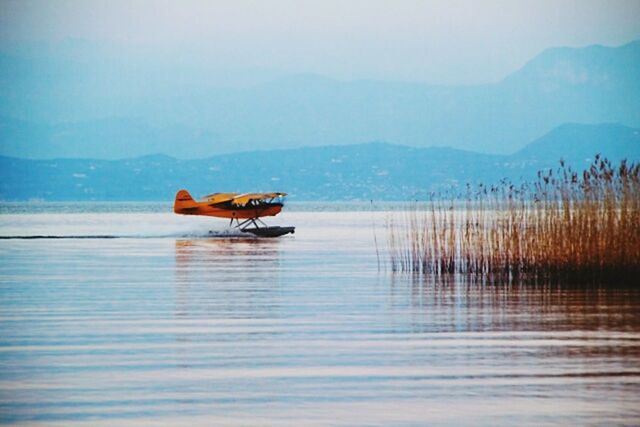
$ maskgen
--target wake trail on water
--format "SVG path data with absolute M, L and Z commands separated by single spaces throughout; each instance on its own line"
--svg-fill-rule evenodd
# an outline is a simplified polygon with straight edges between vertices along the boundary
M 0 240 L 27 240 L 50 239 L 146 239 L 169 238 L 230 238 L 239 237 L 244 238 L 257 236 L 235 229 L 227 229 L 223 230 L 213 230 L 193 232 L 153 233 L 133 233 L 111 234 L 62 234 L 58 235 L 40 234 L 32 234 L 8 235 L 0 236 Z
M 0 240 L 15 240 L 94 239 L 180 239 L 256 237 L 229 225 L 228 221 L 213 221 L 209 218 L 190 216 L 186 217 L 169 214 L 125 213 L 71 214 L 67 213 L 54 213 L 52 214 L 27 214 L 3 215 L 0 219 Z

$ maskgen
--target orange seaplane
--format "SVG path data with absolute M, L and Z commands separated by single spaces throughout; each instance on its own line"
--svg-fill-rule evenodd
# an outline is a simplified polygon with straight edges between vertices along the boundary
M 295 227 L 268 226 L 259 218 L 267 216 L 275 216 L 280 213 L 283 207 L 283 198 L 288 194 L 279 192 L 261 193 L 247 193 L 243 194 L 233 193 L 216 193 L 205 196 L 199 201 L 194 200 L 187 190 L 182 190 L 177 192 L 174 204 L 174 210 L 175 214 L 209 216 L 230 219 L 230 226 L 235 225 L 240 231 L 253 234 L 260 237 L 276 237 L 295 232 Z

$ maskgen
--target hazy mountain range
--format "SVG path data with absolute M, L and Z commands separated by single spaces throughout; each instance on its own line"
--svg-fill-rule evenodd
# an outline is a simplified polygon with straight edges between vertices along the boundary
M 510 154 L 565 123 L 594 124 L 612 122 L 640 128 L 640 40 L 618 47 L 553 48 L 545 51 L 498 83 L 472 86 L 433 86 L 418 83 L 363 81 L 339 81 L 315 75 L 273 75 L 263 71 L 221 74 L 198 66 L 198 62 L 179 58 L 150 58 L 130 52 L 106 51 L 89 43 L 81 43 L 7 51 L 0 55 L 0 155 L 41 159 L 56 157 L 114 159 L 161 153 L 182 159 L 199 158 L 247 150 L 357 144 L 378 141 L 421 148 L 438 146 L 487 153 Z
M 623 158 L 640 162 L 640 130 L 617 124 L 585 125 L 567 124 L 559 127 L 511 155 L 493 155 L 449 148 L 419 148 L 381 143 L 315 147 L 281 150 L 257 151 L 222 155 L 196 160 L 180 160 L 164 155 L 154 155 L 122 160 L 69 159 L 35 160 L 0 157 L 0 200 L 172 200 L 177 189 L 188 188 L 195 197 L 218 191 L 261 191 L 276 190 L 289 192 L 292 200 L 425 200 L 429 193 L 464 187 L 466 182 L 492 184 L 505 177 L 515 181 L 533 179 L 538 170 L 557 167 L 559 159 L 563 158 L 577 170 L 587 167 L 597 152 L 616 162 Z

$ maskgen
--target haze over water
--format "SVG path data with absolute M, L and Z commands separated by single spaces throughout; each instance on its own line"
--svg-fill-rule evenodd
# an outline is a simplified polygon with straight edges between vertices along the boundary
M 0 239 L 0 422 L 18 424 L 99 425 L 199 425 L 366 424 L 371 425 L 506 424 L 511 425 L 636 424 L 640 413 L 640 291 L 609 284 L 480 284 L 460 275 L 444 281 L 394 274 L 377 264 L 373 225 L 384 262 L 384 212 L 285 212 L 269 224 L 297 226 L 296 235 L 275 239 L 208 238 L 210 228 L 224 228 L 225 221 L 137 211 L 129 205 L 112 211 L 96 208 L 89 214 L 70 213 L 67 207 L 41 214 L 3 213 L 0 217 L 0 236 L 77 236 L 69 239 Z

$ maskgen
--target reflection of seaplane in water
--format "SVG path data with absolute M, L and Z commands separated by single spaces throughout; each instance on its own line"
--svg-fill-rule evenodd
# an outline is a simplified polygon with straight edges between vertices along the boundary
M 258 218 L 268 216 L 275 216 L 282 210 L 285 193 L 276 192 L 266 193 L 247 193 L 243 194 L 231 193 L 216 193 L 205 196 L 201 201 L 195 201 L 186 190 L 180 190 L 176 195 L 174 206 L 174 212 L 178 214 L 210 216 L 229 219 L 232 227 L 235 219 L 235 227 L 242 231 L 262 237 L 276 237 L 295 232 L 295 227 L 268 226 Z

